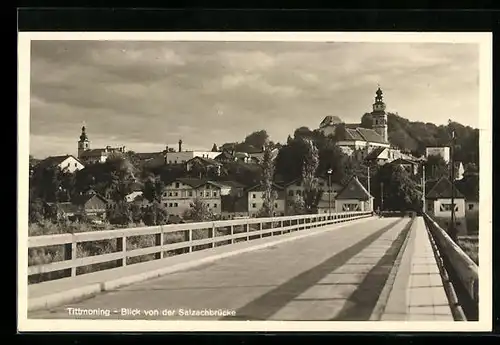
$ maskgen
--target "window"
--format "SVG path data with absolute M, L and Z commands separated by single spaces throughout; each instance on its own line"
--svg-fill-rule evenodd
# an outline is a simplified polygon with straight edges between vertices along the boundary
M 175 192 L 175 196 L 178 196 L 178 192 Z
M 207 191 L 205 194 L 206 197 L 210 197 L 210 192 Z
M 178 203 L 174 203 L 174 207 L 178 207 Z
M 215 202 L 213 207 L 216 208 L 217 206 L 217 204 Z
M 172 192 L 169 192 L 169 196 L 171 197 L 172 196 Z
M 215 190 L 213 193 L 214 198 L 215 197 L 217 196 L 217 192 Z
M 294 195 L 294 191 L 292 190 L 291 189 L 288 193 L 288 196 L 293 196 Z
M 256 198 L 256 194 L 254 192 L 252 195 L 252 198 L 256 199 L 254 198 Z
M 173 204 L 171 203 L 169 203 L 169 207 L 172 207 Z
M 300 196 L 301 194 L 301 190 L 297 190 L 296 192 L 297 193 L 295 194 Z
M 165 193 L 164 191 L 163 196 L 166 197 L 167 195 L 166 191 Z
M 177 181 L 175 184 L 175 188 L 179 188 L 179 184 Z
M 199 195 L 201 196 L 199 197 L 203 197 L 204 194 L 203 191 L 200 191 Z
M 440 205 L 440 211 L 450 211 L 452 210 L 452 206 L 451 202 L 450 204 L 444 204 L 444 203 Z M 454 204 L 455 212 L 458 211 L 458 205 Z
M 74 167 L 77 167 L 77 163 L 74 163 Z
M 434 203 L 430 202 L 427 204 L 427 210 L 431 212 L 433 211 L 433 204 Z
M 276 202 L 274 205 L 275 208 L 278 208 L 278 204 Z
M 252 203 L 252 208 L 256 208 L 256 203 Z
M 189 191 L 188 193 L 189 197 L 192 197 L 192 193 L 193 195 L 192 191 Z
M 474 203 L 473 205 L 472 203 L 468 205 L 468 209 L 471 210 L 474 208 Z

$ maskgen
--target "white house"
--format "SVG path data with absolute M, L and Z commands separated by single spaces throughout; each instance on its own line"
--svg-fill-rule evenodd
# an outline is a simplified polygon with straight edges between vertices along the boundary
M 221 215 L 221 189 L 216 183 L 202 179 L 190 178 L 179 178 L 164 187 L 161 200 L 164 205 L 167 209 L 168 213 L 174 215 L 183 216 L 186 211 L 190 209 L 193 201 L 197 198 L 204 202 L 208 207 L 211 212 L 215 215 Z
M 467 229 L 465 215 L 465 200 L 464 196 L 456 187 L 452 185 L 448 178 L 442 177 L 436 181 L 428 181 L 426 184 L 426 188 L 427 192 L 425 198 L 425 202 L 424 206 L 425 212 L 431 216 L 444 230 L 447 230 L 450 224 L 452 208 L 454 208 L 454 217 L 455 225 L 459 235 L 467 235 Z M 452 205 L 452 194 L 453 192 L 454 205 Z
M 53 166 L 57 166 L 60 170 L 72 173 L 83 169 L 85 166 L 81 161 L 72 155 L 65 155 L 63 156 L 51 156 L 41 161 L 37 165 L 37 167 Z
M 373 197 L 360 182 L 356 176 L 353 176 L 345 186 L 342 190 L 340 190 L 336 196 L 335 200 L 335 204 L 336 212 L 366 211 L 373 211 Z
M 262 208 L 264 204 L 264 196 L 265 190 L 263 185 L 260 184 L 247 189 L 248 207 L 248 213 L 250 217 L 255 216 L 259 213 Z M 277 194 L 277 198 L 274 204 L 274 216 L 280 216 L 285 215 L 285 198 L 284 189 L 281 185 L 273 184 L 273 188 Z
M 317 206 L 318 210 L 318 213 L 328 213 L 329 207 L 333 213 L 335 210 L 335 198 L 338 193 L 342 188 L 342 185 L 332 182 L 330 187 L 328 179 L 319 177 L 318 180 L 318 187 L 323 191 L 320 199 Z M 304 191 L 304 187 L 301 179 L 296 179 L 284 185 L 285 188 L 286 202 L 287 209 L 289 204 L 292 200 L 298 196 L 303 196 Z

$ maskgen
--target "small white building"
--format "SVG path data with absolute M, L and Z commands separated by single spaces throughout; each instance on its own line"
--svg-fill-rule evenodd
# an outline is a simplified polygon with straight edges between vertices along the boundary
M 37 167 L 54 166 L 58 167 L 61 170 L 66 172 L 73 173 L 77 171 L 82 170 L 85 166 L 81 161 L 72 155 L 65 155 L 63 156 L 51 156 L 41 161 L 37 165 Z
M 464 195 L 454 186 L 452 184 L 449 179 L 445 177 L 441 177 L 438 181 L 428 181 L 426 184 L 426 188 L 427 192 L 425 198 L 425 203 L 424 208 L 426 213 L 434 219 L 444 230 L 448 230 L 451 220 L 452 210 L 454 207 L 454 222 L 459 235 L 467 235 L 466 215 L 465 206 L 466 205 Z M 452 205 L 452 192 L 453 194 L 453 205 Z
M 335 204 L 336 212 L 368 211 L 373 211 L 373 197 L 367 190 L 360 182 L 356 176 L 353 176 L 345 186 L 337 195 L 335 200 Z
M 248 206 L 248 212 L 249 216 L 256 216 L 261 210 L 264 204 L 264 196 L 265 190 L 263 185 L 259 184 L 247 190 Z M 285 197 L 284 188 L 281 186 L 273 183 L 273 189 L 277 192 L 277 197 L 274 203 L 274 216 L 281 216 L 285 215 Z

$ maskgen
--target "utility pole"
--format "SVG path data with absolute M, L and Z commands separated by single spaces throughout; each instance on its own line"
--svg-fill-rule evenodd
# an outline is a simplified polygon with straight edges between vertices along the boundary
M 371 200 L 371 195 L 370 178 L 370 166 L 367 166 L 367 181 L 369 197 L 369 203 L 370 211 L 373 211 L 373 208 Z
M 457 238 L 457 233 L 455 225 L 455 210 L 454 189 L 455 171 L 453 155 L 454 153 L 455 136 L 455 132 L 452 128 L 452 134 L 451 132 L 452 137 L 450 157 L 451 165 L 451 220 L 449 229 L 449 233 L 452 240 L 456 242 Z
M 425 164 L 423 164 L 422 167 L 422 206 L 423 210 L 421 211 L 425 212 L 425 182 L 426 184 L 425 177 Z
M 329 216 L 331 216 L 331 191 L 332 193 L 331 186 L 331 181 L 332 169 L 328 169 L 327 173 L 328 177 L 328 187 L 329 185 L 328 198 L 329 205 L 328 212 Z
M 381 204 L 380 208 L 382 212 L 383 210 L 384 195 L 383 193 L 383 182 L 381 182 Z

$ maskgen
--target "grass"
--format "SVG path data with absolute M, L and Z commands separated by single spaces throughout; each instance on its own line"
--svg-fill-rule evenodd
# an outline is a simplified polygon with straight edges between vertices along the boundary
M 466 236 L 462 237 L 458 237 L 458 244 L 463 251 L 478 265 L 479 265 L 478 249 L 478 237 L 476 236 Z

